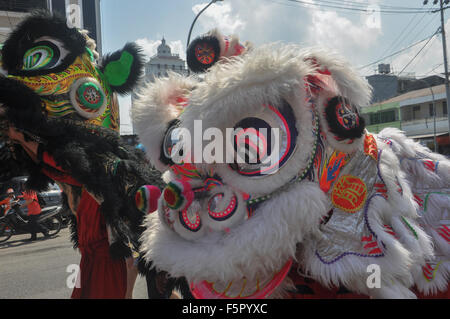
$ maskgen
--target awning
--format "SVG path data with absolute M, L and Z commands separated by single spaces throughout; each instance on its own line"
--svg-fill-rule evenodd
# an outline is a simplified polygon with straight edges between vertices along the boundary
M 425 138 L 434 137 L 434 133 L 430 133 L 432 134 L 417 135 L 409 136 L 406 137 L 413 139 L 418 139 Z M 447 135 L 448 133 L 449 132 L 445 132 L 441 133 L 436 133 L 437 138 L 439 136 Z

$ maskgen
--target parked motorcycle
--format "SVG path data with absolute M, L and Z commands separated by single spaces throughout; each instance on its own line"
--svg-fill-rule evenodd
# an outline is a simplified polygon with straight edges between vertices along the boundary
M 26 216 L 21 212 L 18 202 L 16 200 L 0 219 L 0 243 L 5 242 L 13 235 L 30 233 L 29 226 L 29 222 Z M 62 218 L 61 214 L 62 206 L 52 206 L 43 208 L 36 222 L 41 225 L 44 229 L 48 230 L 48 236 L 54 236 L 60 231 Z

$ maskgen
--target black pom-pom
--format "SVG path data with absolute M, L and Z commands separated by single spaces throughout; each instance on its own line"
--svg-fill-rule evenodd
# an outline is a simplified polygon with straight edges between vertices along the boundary
M 191 42 L 187 50 L 187 63 L 190 70 L 197 73 L 204 72 L 215 64 L 219 60 L 220 56 L 220 45 L 219 41 L 216 37 L 212 36 L 203 36 L 205 37 L 200 37 Z
M 365 119 L 359 116 L 357 108 L 346 99 L 341 96 L 335 96 L 328 101 L 325 110 L 326 119 L 331 132 L 339 139 L 349 139 L 360 138 L 363 134 L 365 127 Z

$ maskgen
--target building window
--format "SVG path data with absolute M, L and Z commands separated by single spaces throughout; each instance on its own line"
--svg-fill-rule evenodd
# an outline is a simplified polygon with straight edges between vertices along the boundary
M 393 109 L 392 111 L 388 111 L 384 112 L 381 113 L 381 123 L 395 122 L 395 112 Z
M 157 65 L 158 67 L 159 70 L 161 66 L 160 64 Z
M 378 124 L 383 123 L 394 122 L 396 117 L 395 109 L 390 111 L 386 111 L 384 112 L 374 113 L 370 114 L 370 124 Z
M 448 112 L 447 107 L 447 102 L 445 101 L 443 101 L 443 115 L 446 116 L 447 116 L 448 113 L 447 110 Z
M 429 116 L 432 117 L 434 116 L 434 108 L 433 104 L 429 104 Z
M 370 116 L 370 123 L 373 124 L 378 124 L 379 122 L 379 114 L 377 113 L 371 113 Z
M 420 116 L 416 115 L 416 113 L 420 113 L 420 105 L 417 105 L 413 107 L 413 120 L 420 118 L 418 117 Z

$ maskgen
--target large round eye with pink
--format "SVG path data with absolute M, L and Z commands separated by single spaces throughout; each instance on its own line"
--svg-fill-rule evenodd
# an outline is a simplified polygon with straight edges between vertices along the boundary
M 295 123 L 295 117 L 291 107 L 285 100 L 279 107 L 272 105 L 264 105 L 262 111 L 256 116 L 248 117 L 244 118 L 237 123 L 234 128 L 233 145 L 235 153 L 235 163 L 229 166 L 241 175 L 252 177 L 267 175 L 274 173 L 285 164 L 294 152 L 298 133 Z

